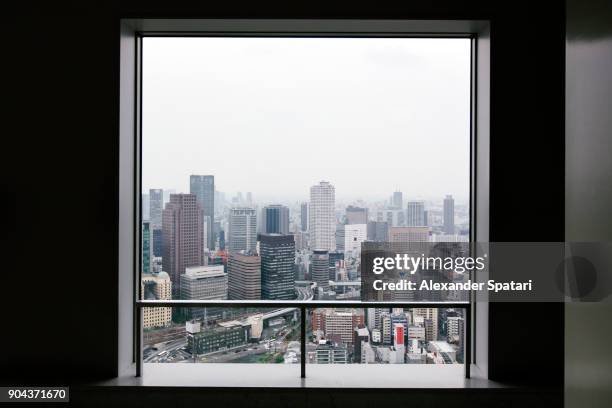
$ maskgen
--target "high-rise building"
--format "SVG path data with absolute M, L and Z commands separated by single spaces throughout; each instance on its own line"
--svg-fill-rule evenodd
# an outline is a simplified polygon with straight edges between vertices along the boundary
M 214 206 L 215 198 L 214 175 L 190 175 L 190 193 L 195 195 L 205 217 L 209 217 L 206 228 L 206 235 L 208 243 L 207 247 L 214 250 L 214 243 L 211 237 L 213 236 L 212 223 L 214 220 Z
M 409 201 L 407 204 L 407 209 L 406 226 L 413 227 L 426 226 L 427 224 L 425 220 L 425 206 L 423 201 Z
M 152 229 L 152 248 L 153 256 L 156 257 L 162 257 L 163 255 L 163 233 L 161 228 L 154 228 L 156 229 Z
M 447 195 L 444 200 L 443 207 L 443 231 L 447 234 L 451 235 L 455 233 L 454 210 L 454 200 L 452 195 Z
M 392 206 L 397 209 L 402 209 L 403 207 L 403 195 L 401 191 L 397 191 L 393 193 L 392 200 Z
M 261 260 L 259 256 L 253 254 L 239 253 L 231 253 L 228 259 L 228 297 L 232 300 L 257 300 L 261 299 Z
M 228 298 L 228 278 L 223 265 L 210 265 L 206 266 L 187 267 L 185 273 L 181 275 L 180 288 L 181 299 L 186 300 L 224 300 Z M 222 310 L 218 308 L 209 308 L 196 307 L 188 309 L 189 318 L 197 318 L 217 316 L 221 315 Z
M 429 231 L 428 227 L 390 227 L 389 230 L 389 242 L 429 242 Z
M 413 316 L 421 317 L 424 319 L 425 331 L 425 336 L 427 341 L 436 341 L 438 338 L 438 308 L 413 308 Z
M 364 327 L 364 313 L 363 309 L 339 309 L 325 308 L 323 309 L 315 309 L 313 312 L 312 324 L 313 332 L 318 331 L 322 331 L 328 339 L 333 338 L 338 339 L 344 343 L 353 343 L 355 328 Z
M 142 273 L 147 274 L 151 273 L 152 261 L 153 254 L 152 253 L 152 232 L 149 221 L 143 221 L 142 224 Z
M 308 206 L 309 206 L 308 202 L 302 202 L 301 205 L 300 213 L 301 231 L 305 231 L 304 232 L 308 230 Z
M 296 298 L 294 269 L 295 261 L 295 245 L 293 235 L 275 234 L 262 234 L 259 236 L 260 244 L 261 270 L 261 288 L 262 298 L 268 300 L 290 300 Z
M 335 232 L 336 228 L 335 209 L 335 189 L 329 182 L 321 181 L 318 185 L 312 186 L 310 190 L 309 217 L 310 244 L 312 249 L 332 251 L 335 249 Z
M 262 218 L 261 223 L 262 227 L 261 232 L 266 233 L 289 234 L 289 208 L 285 206 L 276 204 L 274 205 L 265 206 L 262 210 Z
M 228 247 L 230 252 L 241 252 L 239 251 L 253 252 L 256 250 L 257 234 L 257 223 L 256 210 L 251 208 L 241 207 L 239 208 L 233 208 L 230 210 L 229 221 L 229 243 Z
M 314 250 L 312 255 L 311 266 L 311 279 L 316 283 L 318 288 L 322 288 L 324 291 L 329 291 L 329 252 L 325 250 Z
M 149 212 L 152 229 L 158 229 L 162 227 L 162 215 L 164 198 L 163 189 L 149 189 Z
M 369 241 L 384 242 L 388 241 L 388 223 L 384 221 L 370 221 L 367 225 L 367 238 Z
M 406 211 L 399 209 L 385 209 L 377 211 L 376 216 L 376 220 L 380 222 L 386 222 L 389 227 L 394 226 L 405 226 L 406 220 L 405 221 L 406 215 Z
M 147 194 L 142 194 L 141 197 L 142 215 L 142 219 L 145 220 L 150 220 L 150 204 L 149 195 Z
M 169 275 L 163 271 L 157 274 L 144 274 L 141 283 L 141 292 L 146 300 L 152 299 L 157 300 L 170 300 L 172 297 L 172 286 Z M 147 329 L 155 327 L 165 327 L 171 325 L 172 313 L 172 308 L 168 307 L 146 307 L 142 309 L 143 319 L 143 328 Z
M 350 205 L 346 208 L 346 216 L 347 224 L 367 224 L 368 220 L 368 212 L 367 208 L 363 208 Z
M 203 233 L 202 211 L 196 200 L 196 196 L 192 194 L 170 194 L 170 200 L 163 211 L 162 224 L 162 235 L 163 240 L 162 251 L 162 260 L 163 270 L 168 273 L 172 282 L 175 298 L 180 292 L 179 280 L 186 267 L 203 265 L 203 247 L 202 243 Z
M 361 245 L 367 238 L 367 224 L 349 224 L 344 226 L 344 249 L 346 257 L 359 258 L 361 251 Z

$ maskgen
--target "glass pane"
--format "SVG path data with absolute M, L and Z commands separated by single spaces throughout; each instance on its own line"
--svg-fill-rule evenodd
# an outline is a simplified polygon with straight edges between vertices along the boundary
M 162 307 L 146 307 L 142 309 L 143 317 L 143 355 L 144 363 L 241 363 L 278 364 L 298 364 L 301 358 L 300 335 L 300 308 L 254 308 L 222 307 L 195 308 L 179 307 L 172 308 Z

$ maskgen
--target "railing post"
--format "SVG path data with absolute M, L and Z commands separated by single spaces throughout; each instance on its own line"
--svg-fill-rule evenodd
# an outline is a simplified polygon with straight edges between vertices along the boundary
M 301 325 L 300 323 L 301 330 L 300 335 L 301 357 L 300 361 L 301 369 L 301 378 L 306 378 L 306 330 L 307 330 L 306 325 L 306 308 L 303 304 L 300 307 L 300 317 Z

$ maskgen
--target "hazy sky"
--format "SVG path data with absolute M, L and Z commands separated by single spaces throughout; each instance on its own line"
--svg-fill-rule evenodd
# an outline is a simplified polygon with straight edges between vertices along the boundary
M 469 190 L 469 127 L 470 43 L 468 39 L 246 38 L 144 38 L 143 59 L 143 189 L 166 188 L 189 193 L 189 174 L 214 174 L 217 189 L 231 195 L 238 191 L 251 191 L 256 201 L 287 201 L 307 199 L 310 186 L 324 180 L 333 183 L 339 200 L 385 200 L 396 190 L 403 191 L 405 200 L 412 198 L 442 198 L 446 194 L 453 194 L 460 200 L 467 199 Z

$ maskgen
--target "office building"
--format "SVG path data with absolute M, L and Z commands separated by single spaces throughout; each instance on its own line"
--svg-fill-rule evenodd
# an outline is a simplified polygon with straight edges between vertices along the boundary
M 300 208 L 300 215 L 301 231 L 305 232 L 306 231 L 308 230 L 308 209 L 309 205 L 308 202 L 302 202 Z
M 142 194 L 141 197 L 142 217 L 143 220 L 150 220 L 150 204 L 149 195 L 147 194 Z
M 186 268 L 185 274 L 181 274 L 180 289 L 181 300 L 224 300 L 228 298 L 228 279 L 227 275 L 224 271 L 223 265 L 204 266 L 190 267 Z M 221 316 L 223 311 L 221 308 L 209 308 L 196 307 L 192 308 L 188 308 L 188 318 L 205 318 Z
M 393 193 L 392 200 L 392 206 L 397 209 L 402 209 L 403 207 L 403 195 L 401 191 L 397 191 Z
M 331 251 L 335 250 L 336 245 L 335 238 L 336 223 L 335 212 L 335 188 L 328 182 L 323 181 L 316 185 L 311 187 L 310 192 L 310 200 L 308 213 L 309 219 L 310 245 L 313 250 L 324 250 Z
M 314 250 L 312 255 L 311 264 L 311 280 L 315 282 L 318 288 L 321 288 L 325 291 L 329 291 L 329 252 L 325 250 Z
M 317 346 L 315 350 L 316 362 L 318 364 L 348 364 L 348 350 L 346 345 L 341 343 L 332 342 L 332 341 L 321 340 Z
M 229 255 L 227 266 L 228 276 L 228 298 L 232 300 L 257 300 L 261 299 L 261 260 L 259 256 L 253 254 L 241 253 L 237 252 Z
M 409 201 L 407 204 L 406 226 L 411 227 L 427 226 L 427 223 L 425 219 L 425 206 L 423 201 Z
M 363 208 L 350 205 L 346 208 L 346 218 L 347 224 L 367 224 L 368 220 L 368 212 L 367 208 Z
M 236 324 L 228 326 L 219 326 L 202 329 L 199 323 L 194 324 L 189 322 L 186 324 L 191 327 L 187 329 L 187 350 L 195 356 L 233 348 L 247 344 L 249 336 L 249 325 L 244 325 Z
M 389 230 L 389 242 L 429 242 L 429 227 L 390 227 Z
M 290 219 L 289 208 L 285 206 L 276 204 L 278 205 L 272 205 L 266 206 L 262 209 L 261 232 L 266 233 L 289 234 L 289 221 Z
M 313 331 L 322 331 L 327 338 L 336 338 L 345 343 L 353 343 L 355 329 L 365 327 L 364 313 L 363 309 L 342 309 L 320 308 L 313 311 L 312 324 Z
M 454 200 L 452 195 L 447 195 L 444 200 L 443 205 L 443 229 L 444 233 L 450 235 L 454 235 L 455 231 L 454 212 Z
M 152 272 L 152 263 L 153 259 L 152 248 L 152 232 L 149 221 L 142 221 L 142 236 L 141 234 L 142 241 L 142 274 L 148 274 Z
M 153 229 L 157 229 L 162 227 L 162 216 L 164 201 L 164 193 L 162 189 L 149 189 L 149 219 L 151 223 Z
M 190 193 L 195 195 L 200 206 L 203 212 L 203 216 L 208 218 L 206 225 L 205 235 L 207 239 L 206 247 L 210 249 L 214 249 L 214 243 L 212 239 L 213 234 L 212 223 L 214 220 L 214 206 L 215 198 L 214 175 L 190 175 Z M 203 223 L 207 219 L 203 218 Z
M 349 224 L 343 226 L 344 232 L 344 242 L 343 246 L 346 257 L 359 258 L 361 251 L 361 244 L 366 240 L 367 236 L 367 224 Z
M 367 225 L 367 240 L 370 241 L 380 242 L 384 242 L 388 241 L 388 223 L 384 221 L 369 221 Z
M 438 308 L 415 308 L 411 310 L 413 311 L 413 316 L 421 317 L 424 319 L 425 333 L 425 337 L 427 341 L 434 341 L 438 339 Z
M 263 234 L 259 235 L 260 245 L 261 269 L 261 290 L 262 298 L 268 300 L 288 300 L 295 299 L 295 277 L 294 273 L 295 257 L 295 245 L 293 235 L 273 234 Z
M 169 275 L 163 271 L 157 274 L 143 274 L 141 284 L 141 291 L 143 299 L 148 300 L 168 300 L 172 299 L 172 284 Z M 166 327 L 170 325 L 172 320 L 172 308 L 168 307 L 146 307 L 142 308 L 143 326 L 144 329 L 159 327 Z
M 229 239 L 228 248 L 230 252 L 241 252 L 239 251 L 253 252 L 256 250 L 257 234 L 257 223 L 256 210 L 251 208 L 242 207 L 240 208 L 233 208 L 230 210 L 229 221 Z
M 376 221 L 381 222 L 386 222 L 390 226 L 405 226 L 406 219 L 406 212 L 402 209 L 385 209 L 377 211 L 376 216 Z
M 172 282 L 175 298 L 180 292 L 179 278 L 185 271 L 185 267 L 197 266 L 203 264 L 203 231 L 202 212 L 196 200 L 196 196 L 192 194 L 170 194 L 170 200 L 163 211 L 162 224 L 163 243 L 162 248 L 162 260 L 163 270 L 168 273 Z

